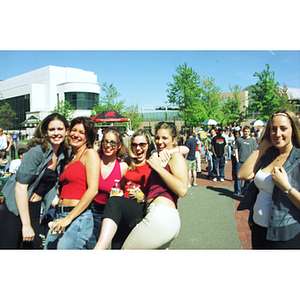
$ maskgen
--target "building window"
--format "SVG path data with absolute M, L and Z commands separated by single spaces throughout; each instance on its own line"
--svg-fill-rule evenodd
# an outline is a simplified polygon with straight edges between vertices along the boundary
M 12 109 L 16 114 L 16 118 L 12 123 L 12 127 L 9 129 L 19 129 L 19 127 L 20 123 L 26 120 L 26 112 L 30 112 L 30 95 L 28 94 L 26 95 L 19 96 L 17 97 L 9 98 L 0 101 L 0 105 L 7 103 L 9 103 Z
M 99 102 L 99 94 L 94 93 L 82 92 L 68 92 L 66 93 L 65 94 L 65 101 L 68 101 L 75 109 L 90 110 L 94 108 Z

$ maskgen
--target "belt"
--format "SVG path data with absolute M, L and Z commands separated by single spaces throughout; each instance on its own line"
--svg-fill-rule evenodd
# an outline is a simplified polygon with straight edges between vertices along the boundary
M 64 206 L 56 205 L 55 207 L 55 211 L 58 213 L 63 213 L 72 211 L 75 206 Z
M 66 206 L 56 205 L 55 208 L 56 213 L 62 213 L 69 212 L 73 210 L 75 206 Z M 91 208 L 89 207 L 87 207 L 81 214 L 85 212 L 89 209 Z

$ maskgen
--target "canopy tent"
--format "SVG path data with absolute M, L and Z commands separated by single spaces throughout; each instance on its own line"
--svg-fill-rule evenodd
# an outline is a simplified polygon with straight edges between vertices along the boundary
M 37 126 L 41 121 L 36 117 L 32 115 L 31 116 L 26 119 L 26 120 L 21 123 L 20 124 L 19 126 L 22 132 L 23 129 L 27 130 L 26 131 L 26 137 L 30 139 L 34 134 L 35 129 Z
M 204 125 L 215 125 L 219 124 L 219 122 L 215 120 L 211 119 L 205 121 L 201 124 Z
M 265 122 L 261 120 L 256 120 L 252 122 L 251 121 L 250 125 L 257 126 L 265 126 L 266 122 Z
M 95 122 L 101 122 L 105 123 L 105 122 L 109 123 L 120 122 L 130 122 L 130 118 L 122 116 L 120 113 L 114 110 L 109 110 L 111 111 L 103 111 L 97 115 L 91 118 Z
M 37 125 L 42 121 L 37 118 L 34 116 L 32 115 L 29 117 L 19 125 L 21 129 L 26 128 L 32 128 L 37 126 Z

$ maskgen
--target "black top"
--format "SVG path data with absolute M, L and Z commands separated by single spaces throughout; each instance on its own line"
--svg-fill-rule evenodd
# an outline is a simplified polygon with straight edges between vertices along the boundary
M 54 186 L 57 180 L 57 172 L 56 170 L 52 170 L 48 168 L 47 167 L 35 191 L 36 194 L 42 197 L 44 197 Z

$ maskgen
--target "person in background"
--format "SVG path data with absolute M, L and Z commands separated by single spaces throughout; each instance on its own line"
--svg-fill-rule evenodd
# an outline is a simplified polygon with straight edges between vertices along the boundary
M 3 133 L 3 129 L 4 128 L 0 127 L 0 151 L 3 150 L 1 151 L 5 150 L 6 153 L 9 153 L 10 149 L 12 145 L 12 141 L 10 137 L 7 135 Z
M 115 183 L 115 179 L 121 181 L 123 177 L 127 171 L 128 165 L 124 162 L 120 162 L 119 159 L 123 159 L 127 152 L 125 146 L 123 143 L 121 132 L 117 130 L 112 128 L 108 128 L 103 131 L 103 135 L 98 152 L 100 159 L 100 173 L 98 189 L 98 194 L 94 198 L 92 202 L 91 207 L 93 215 L 94 225 L 93 233 L 86 246 L 87 249 L 93 249 L 98 241 L 101 229 L 102 223 L 102 217 L 105 205 L 109 197 L 111 189 Z
M 213 162 L 212 158 L 213 156 L 212 148 L 211 144 L 212 140 L 216 135 L 215 129 L 212 128 L 209 132 L 209 133 L 206 138 L 204 143 L 207 159 L 208 169 L 208 173 L 207 177 L 208 179 L 212 178 L 212 174 Z
M 13 131 L 12 135 L 11 139 L 12 138 L 11 154 L 12 161 L 13 160 L 15 159 L 15 152 L 17 148 L 18 136 L 18 134 L 14 131 Z
M 225 165 L 226 145 L 226 141 L 224 137 L 222 136 L 223 132 L 223 128 L 219 128 L 217 136 L 214 137 L 212 141 L 213 162 L 213 172 L 212 170 L 213 181 L 217 181 L 218 175 L 218 168 L 219 170 L 219 178 L 221 182 L 223 182 L 225 177 L 225 170 L 224 172 Z
M 240 133 L 240 131 L 235 131 L 234 134 L 234 139 L 231 146 L 232 148 L 231 154 L 232 170 L 232 180 L 234 180 L 234 194 L 237 194 L 238 190 L 238 186 L 237 184 L 238 180 L 236 166 L 236 159 L 235 152 L 234 148 L 236 140 L 241 136 Z
M 71 121 L 70 128 L 70 142 L 72 149 L 73 156 L 66 167 L 59 179 L 60 191 L 59 199 L 54 216 L 54 221 L 47 235 L 45 243 L 44 249 L 84 249 L 93 232 L 93 215 L 90 206 L 92 201 L 98 192 L 100 168 L 100 160 L 97 151 L 93 148 L 95 140 L 94 122 L 90 118 L 84 117 L 76 117 Z
M 47 116 L 37 127 L 35 131 L 34 136 L 27 145 L 26 159 L 23 159 L 17 173 L 10 178 L 6 183 L 2 191 L 5 197 L 4 208 L 1 212 L 0 241 L 0 248 L 13 249 L 41 249 L 41 240 L 39 236 L 41 211 L 42 215 L 46 214 L 57 192 L 58 180 L 67 159 L 69 145 L 67 135 L 69 125 L 66 119 L 58 113 L 54 113 Z
M 295 114 L 288 110 L 276 110 L 270 117 L 267 124 L 258 146 L 248 158 L 241 167 L 238 173 L 239 180 L 253 180 L 257 189 L 256 193 L 252 193 L 246 194 L 243 200 L 247 200 L 248 194 L 254 206 L 250 208 L 249 223 L 253 223 L 252 230 L 252 245 L 253 249 L 300 249 L 300 174 L 299 170 L 300 164 L 300 125 Z
M 234 150 L 235 148 L 236 166 L 236 172 L 238 172 L 242 165 L 257 147 L 257 145 L 256 141 L 250 134 L 250 130 L 251 130 L 249 126 L 245 126 L 243 129 L 243 136 L 239 138 L 236 140 Z M 241 194 L 245 194 L 251 182 L 251 181 L 246 180 L 242 189 L 242 181 L 239 179 L 237 179 L 237 190 L 235 194 L 234 192 L 234 196 L 240 196 Z
M 198 132 L 198 133 L 195 138 L 197 139 L 197 144 L 196 151 L 195 156 L 196 154 L 196 168 L 197 174 L 202 172 L 201 167 L 201 154 L 202 142 L 201 133 L 200 135 L 201 131 L 200 128 Z
M 225 127 L 222 135 L 225 139 L 226 143 L 226 150 L 225 159 L 225 163 L 227 163 L 227 159 L 228 160 L 230 159 L 229 152 L 228 137 L 229 139 L 228 131 L 226 127 Z
M 180 154 L 182 149 L 175 146 L 177 137 L 176 126 L 171 123 L 162 123 L 156 127 L 155 141 L 159 156 L 153 155 L 145 161 L 152 169 L 147 184 L 149 183 L 149 190 L 145 204 L 152 202 L 148 207 L 147 214 L 143 220 L 135 226 L 123 244 L 122 249 L 151 249 L 166 248 L 177 235 L 180 227 L 180 221 L 177 209 L 177 196 L 184 197 L 187 192 L 188 180 L 188 173 L 185 158 Z M 127 203 L 123 201 L 117 201 L 119 197 L 111 197 L 108 201 L 105 209 L 103 223 L 100 237 L 95 249 L 106 249 L 109 245 L 111 240 L 121 225 L 128 223 L 125 219 L 129 220 L 134 219 L 142 213 L 144 204 L 129 199 Z M 165 169 L 161 164 L 161 156 L 172 153 L 172 157 Z M 130 204 L 130 209 L 127 208 Z
M 195 137 L 195 136 L 192 131 L 189 131 L 189 135 L 185 145 L 189 148 L 189 152 L 187 156 L 186 155 L 186 160 L 188 168 L 189 180 L 188 188 L 190 188 L 192 186 L 197 186 L 197 182 L 196 181 L 197 177 L 196 164 L 196 156 L 197 140 Z
M 254 137 L 255 137 L 257 141 L 257 143 L 260 138 L 262 133 L 262 129 L 261 126 L 258 126 L 256 131 L 255 132 Z
M 9 170 L 10 165 L 11 161 L 11 160 L 10 156 L 8 156 L 6 151 L 4 150 L 6 149 L 4 149 L 0 151 L 0 171 L 3 172 L 7 172 L 5 171 Z
M 23 156 L 27 151 L 26 148 L 19 148 L 18 151 L 18 157 L 20 158 L 12 160 L 9 167 L 9 171 L 11 174 L 15 174 L 17 171 L 21 163 L 21 160 Z
M 229 131 L 228 135 L 227 144 L 228 142 L 227 149 L 228 159 L 230 162 L 232 155 L 232 151 L 233 149 L 232 144 L 235 139 L 234 135 L 232 131 Z

